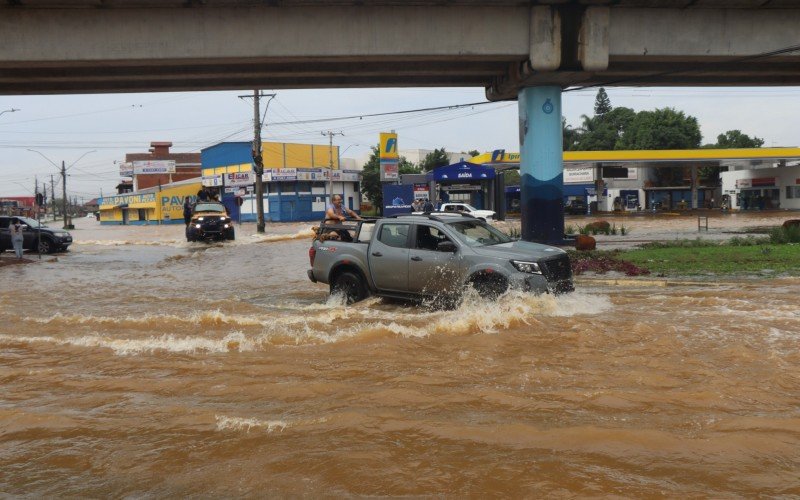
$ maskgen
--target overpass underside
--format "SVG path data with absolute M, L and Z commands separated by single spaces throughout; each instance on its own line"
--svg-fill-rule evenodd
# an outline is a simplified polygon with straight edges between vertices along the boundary
M 503 1 L 453 0 L 428 1 L 202 0 L 9 0 L 0 6 L 0 94 L 25 94 L 287 88 L 484 86 L 489 100 L 516 99 L 519 89 L 530 86 L 637 85 L 800 85 L 800 53 L 785 49 L 799 44 L 800 4 L 789 0 L 605 0 Z
M 415 87 L 485 87 L 490 100 L 516 99 L 515 87 L 559 84 L 563 88 L 573 86 L 752 86 L 800 85 L 800 59 L 791 57 L 777 58 L 758 63 L 748 63 L 745 69 L 739 61 L 717 58 L 690 62 L 627 57 L 609 60 L 608 70 L 600 72 L 535 72 L 523 79 L 507 77 L 508 69 L 521 63 L 509 60 L 509 56 L 484 57 L 454 56 L 441 60 L 396 56 L 390 60 L 346 57 L 277 59 L 273 58 L 229 58 L 209 61 L 201 59 L 139 60 L 109 60 L 62 62 L 53 61 L 28 63 L 23 66 L 0 61 L 0 95 L 222 90 L 262 88 L 279 89 Z

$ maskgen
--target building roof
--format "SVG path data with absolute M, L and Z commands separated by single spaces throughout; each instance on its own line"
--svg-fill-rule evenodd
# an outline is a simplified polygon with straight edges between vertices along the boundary
M 789 160 L 800 160 L 800 148 L 794 147 L 780 148 L 695 149 L 667 150 L 630 150 L 608 151 L 563 151 L 564 168 L 584 168 L 589 166 L 593 163 L 637 163 L 649 166 L 672 166 L 667 162 L 707 162 L 748 164 L 753 165 L 762 163 L 766 161 Z M 520 153 L 507 153 L 503 150 L 496 150 L 470 158 L 470 162 L 502 168 L 512 168 L 519 165 Z

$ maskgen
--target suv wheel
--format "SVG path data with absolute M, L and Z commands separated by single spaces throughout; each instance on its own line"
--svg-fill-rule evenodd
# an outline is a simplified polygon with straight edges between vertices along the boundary
M 330 288 L 330 294 L 340 293 L 344 294 L 348 305 L 361 301 L 367 297 L 367 291 L 361 277 L 354 273 L 349 271 L 345 271 L 337 275 L 332 282 Z
M 55 247 L 51 241 L 43 238 L 38 245 L 38 249 L 40 253 L 44 253 L 48 254 L 55 251 Z
M 477 277 L 472 280 L 471 284 L 481 298 L 491 300 L 495 300 L 508 289 L 508 284 L 504 278 L 487 275 L 483 275 Z

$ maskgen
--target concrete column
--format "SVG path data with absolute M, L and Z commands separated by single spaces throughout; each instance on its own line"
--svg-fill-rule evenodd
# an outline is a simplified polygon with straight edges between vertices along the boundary
M 522 240 L 545 243 L 561 243 L 563 239 L 564 224 L 563 203 L 563 150 L 561 116 L 561 88 L 556 86 L 522 88 L 518 95 L 520 148 L 521 206 Z
M 698 205 L 698 167 L 694 164 L 691 168 L 691 208 L 695 210 L 699 208 Z

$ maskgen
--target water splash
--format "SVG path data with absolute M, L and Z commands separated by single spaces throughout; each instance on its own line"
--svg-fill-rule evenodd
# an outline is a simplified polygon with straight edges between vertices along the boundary
M 577 292 L 565 296 L 533 295 L 510 291 L 496 301 L 486 301 L 472 291 L 466 293 L 459 307 L 453 310 L 439 311 L 416 306 L 389 307 L 379 298 L 373 297 L 353 306 L 343 306 L 344 297 L 332 296 L 324 303 L 278 315 L 271 313 L 230 314 L 219 311 L 207 311 L 186 315 L 166 314 L 114 317 L 58 313 L 47 318 L 24 318 L 30 322 L 49 325 L 61 331 L 74 331 L 78 326 L 96 331 L 85 335 L 59 336 L 26 336 L 0 335 L 0 342 L 44 342 L 81 347 L 110 349 L 117 355 L 125 356 L 156 352 L 189 353 L 219 353 L 261 351 L 273 346 L 294 346 L 335 343 L 349 340 L 391 336 L 419 338 L 435 335 L 456 335 L 495 334 L 522 325 L 539 324 L 545 317 L 561 317 L 603 313 L 612 307 L 608 296 Z M 188 330 L 206 333 L 184 336 L 172 334 L 135 338 L 135 331 L 184 331 Z M 231 328 L 227 333 L 209 331 L 215 329 Z M 108 331 L 125 328 L 116 335 Z
M 267 421 L 254 418 L 230 417 L 222 415 L 215 415 L 217 431 L 244 431 L 248 433 L 252 430 L 263 430 L 270 433 L 276 430 L 282 431 L 290 425 L 286 422 L 281 420 L 271 420 Z

